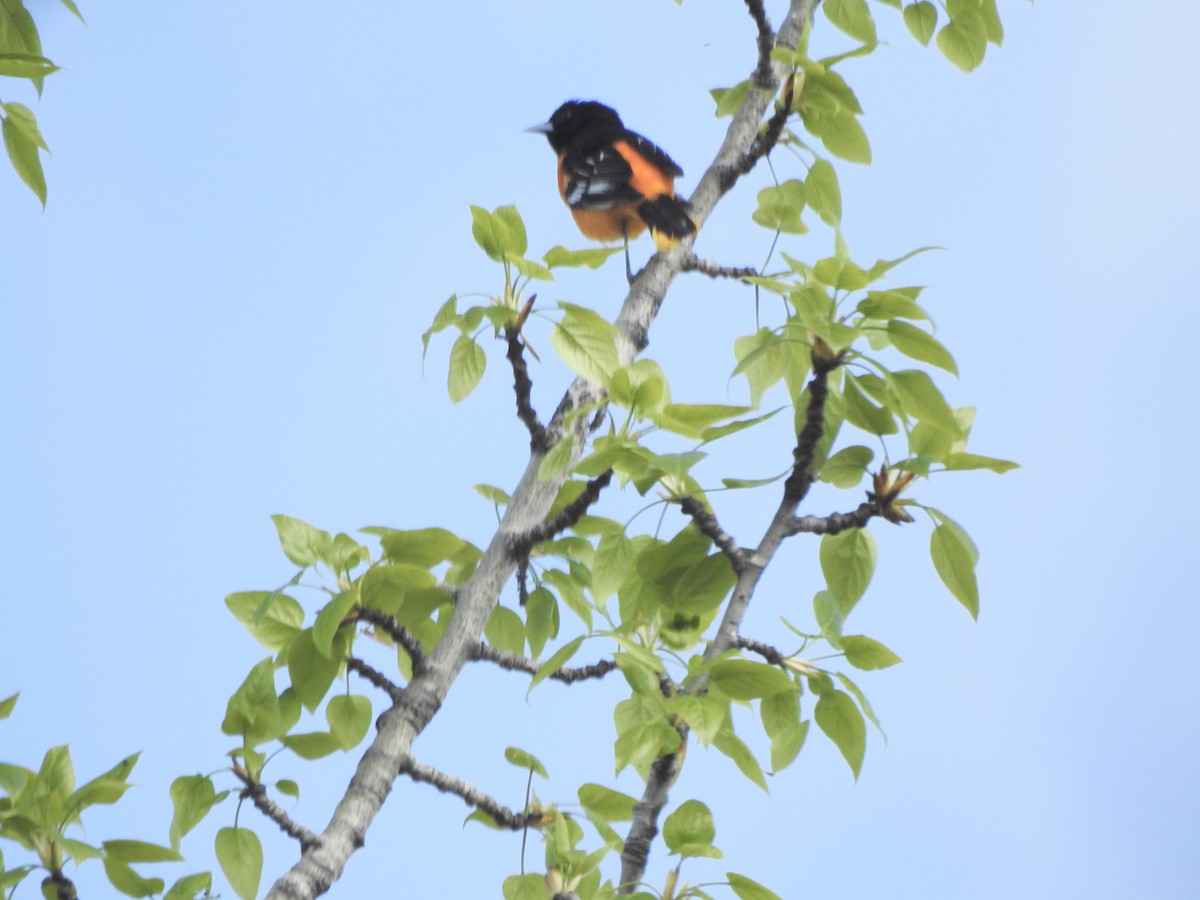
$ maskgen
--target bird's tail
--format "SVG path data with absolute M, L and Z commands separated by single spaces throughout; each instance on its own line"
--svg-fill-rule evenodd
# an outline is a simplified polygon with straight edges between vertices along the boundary
M 653 199 L 645 201 L 637 207 L 639 216 L 647 225 L 657 249 L 661 251 L 677 246 L 681 239 L 697 231 L 697 226 L 690 216 L 688 204 L 679 197 L 667 194 L 663 194 Z

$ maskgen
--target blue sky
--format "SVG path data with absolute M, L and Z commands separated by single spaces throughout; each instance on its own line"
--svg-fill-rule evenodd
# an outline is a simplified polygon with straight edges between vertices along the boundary
M 23 692 L 14 716 L 1 725 L 0 758 L 35 767 L 46 747 L 69 742 L 82 778 L 141 748 L 135 792 L 90 820 L 89 837 L 166 840 L 172 777 L 216 770 L 233 742 L 218 732 L 226 698 L 264 653 L 223 608 L 228 592 L 277 587 L 291 576 L 268 516 L 281 511 L 330 530 L 441 525 L 481 544 L 495 520 L 471 484 L 514 485 L 526 447 L 496 346 L 481 389 L 458 407 L 445 398 L 446 341 L 434 342 L 422 376 L 420 335 L 448 294 L 497 291 L 497 271 L 472 244 L 468 206 L 519 205 L 534 249 L 583 245 L 556 195 L 546 142 L 521 132 L 571 96 L 603 99 L 678 159 L 690 192 L 722 135 L 707 90 L 739 81 L 753 64 L 752 31 L 740 3 L 617 0 L 600 7 L 522 0 L 511 4 L 360 5 L 338 17 L 307 3 L 86 5 L 87 28 L 49 1 L 35 6 L 47 53 L 67 70 L 50 78 L 37 112 L 52 151 L 46 212 L 14 177 L 0 172 L 0 422 L 0 544 L 6 583 L 0 696 Z M 862 100 L 875 163 L 840 166 L 849 247 L 866 263 L 931 243 L 948 248 L 897 269 L 893 284 L 918 284 L 963 375 L 945 388 L 953 401 L 979 407 L 972 449 L 1022 462 L 1022 471 L 935 479 L 915 495 L 961 520 L 981 547 L 982 612 L 974 624 L 940 585 L 927 559 L 927 526 L 877 526 L 881 564 L 855 624 L 902 655 L 905 665 L 859 679 L 887 729 L 887 746 L 872 733 L 860 782 L 817 734 L 764 796 L 715 754 L 693 751 L 673 802 L 731 785 L 712 803 L 724 861 L 685 868 L 693 882 L 744 871 L 785 896 L 1194 897 L 1200 679 L 1194 578 L 1196 421 L 1188 343 L 1200 321 L 1187 272 L 1200 222 L 1200 181 L 1193 171 L 1196 7 L 1177 1 L 1136 9 L 1107 0 L 1086 5 L 1002 3 L 1007 43 L 970 76 L 914 44 L 891 11 L 873 4 L 887 47 L 842 69 Z M 554 778 L 538 795 L 567 802 L 585 779 L 636 790 L 630 777 L 612 780 L 610 709 L 619 686 L 540 687 L 526 703 L 522 679 L 471 668 L 415 752 L 519 806 L 525 779 L 500 756 L 513 743 L 543 758 Z M 365 896 L 399 876 L 411 895 L 497 896 L 500 878 L 519 869 L 519 838 L 462 825 L 465 806 L 403 781 L 331 896 Z M 741 402 L 729 338 L 754 331 L 752 294 L 693 276 L 678 281 L 651 336 L 650 355 L 666 367 L 678 400 Z M 819 583 L 814 546 L 797 541 L 764 583 L 747 628 L 779 639 L 778 617 L 802 618 Z M 733 265 L 760 262 L 771 237 L 748 220 L 766 172 L 752 174 L 709 220 L 696 249 Z M 357 757 L 311 767 L 280 757 L 273 775 L 301 781 L 295 818 L 319 830 Z M 539 294 L 616 312 L 624 282 L 616 261 L 596 272 L 568 273 Z M 787 459 L 786 433 L 732 444 L 708 475 L 770 475 Z M 719 501 L 725 527 L 751 544 L 773 499 L 757 494 Z M 183 843 L 196 868 L 211 867 L 211 830 L 232 821 L 231 803 Z M 267 846 L 266 882 L 292 861 L 294 849 L 245 809 Z M 569 377 L 544 351 L 534 401 L 550 409 Z M 808 260 L 831 253 L 830 233 L 819 227 L 784 248 Z M 78 873 L 83 896 L 107 895 L 95 862 Z M 815 52 L 848 46 L 819 15 Z M 859 502 L 831 492 L 814 495 L 812 513 Z M 658 852 L 649 871 L 659 886 L 668 861 Z M 313 611 L 320 594 L 296 595 Z

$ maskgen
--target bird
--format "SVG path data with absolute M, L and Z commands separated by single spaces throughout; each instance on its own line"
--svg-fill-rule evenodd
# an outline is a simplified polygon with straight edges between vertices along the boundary
M 558 158 L 558 183 L 560 194 L 584 237 L 599 241 L 624 240 L 627 278 L 634 279 L 629 262 L 628 242 L 648 228 L 658 250 L 668 249 L 698 230 L 686 203 L 674 193 L 674 179 L 684 172 L 665 151 L 641 135 L 626 128 L 616 110 L 598 101 L 569 100 L 561 105 L 545 123 L 526 130 L 545 135 Z

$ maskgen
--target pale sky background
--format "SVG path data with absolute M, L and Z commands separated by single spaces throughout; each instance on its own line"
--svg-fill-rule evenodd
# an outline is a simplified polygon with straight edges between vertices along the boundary
M 554 245 L 583 246 L 556 194 L 545 140 L 521 133 L 569 97 L 601 98 L 680 161 L 689 193 L 721 140 L 708 89 L 738 82 L 753 67 L 753 27 L 735 0 L 383 4 L 233 3 L 83 4 L 86 28 L 49 0 L 34 4 L 47 54 L 68 69 L 50 78 L 37 112 L 52 151 L 46 212 L 10 172 L 0 170 L 0 545 L 5 578 L 0 695 L 23 692 L 14 716 L 0 725 L 0 759 L 36 768 L 46 747 L 69 742 L 81 782 L 139 748 L 144 753 L 125 801 L 89 816 L 87 839 L 167 840 L 172 777 L 219 770 L 234 741 L 218 731 L 226 699 L 264 652 L 223 607 L 228 592 L 276 587 L 292 576 L 268 516 L 282 511 L 329 530 L 443 525 L 482 545 L 495 519 L 471 484 L 515 485 L 527 450 L 498 344 L 481 390 L 455 408 L 444 393 L 449 339 L 435 340 L 422 378 L 420 335 L 449 293 L 496 292 L 499 272 L 472 244 L 468 206 L 519 205 L 535 256 Z M 890 285 L 918 284 L 963 377 L 941 381 L 953 401 L 979 407 L 972 450 L 1022 462 L 1020 472 L 941 477 L 914 494 L 963 522 L 981 548 L 982 615 L 975 624 L 941 586 L 928 560 L 928 524 L 873 527 L 881 547 L 876 581 L 850 623 L 900 653 L 904 665 L 858 678 L 885 724 L 887 745 L 872 731 L 859 783 L 815 727 L 799 759 L 760 793 L 717 754 L 694 749 L 671 801 L 710 799 L 725 860 L 685 866 L 693 882 L 742 871 L 786 897 L 1187 898 L 1200 883 L 1196 812 L 1200 805 L 1200 618 L 1194 581 L 1197 411 L 1190 346 L 1200 324 L 1191 276 L 1200 217 L 1195 157 L 1197 6 L 1188 2 L 1001 3 L 1007 42 L 969 76 L 911 40 L 894 11 L 872 3 L 886 47 L 840 68 L 860 96 L 876 160 L 870 168 L 840 163 L 848 243 L 862 263 L 932 243 L 948 248 L 898 269 Z M 537 754 L 552 772 L 538 796 L 570 804 L 582 780 L 638 791 L 630 773 L 613 780 L 611 706 L 622 685 L 541 686 L 526 702 L 524 678 L 473 667 L 415 751 L 519 808 L 525 777 L 501 759 L 510 743 Z M 520 837 L 463 825 L 465 805 L 403 780 L 331 896 L 492 897 L 519 866 Z M 749 290 L 688 276 L 675 283 L 648 350 L 670 373 L 677 401 L 741 402 L 730 339 L 755 329 Z M 806 623 L 819 582 L 814 542 L 795 540 L 756 598 L 746 631 L 782 642 L 778 616 Z M 756 171 L 716 211 L 696 249 L 732 265 L 760 263 L 771 235 L 748 221 L 754 194 L 770 177 Z M 356 752 L 311 766 L 283 753 L 267 772 L 302 784 L 292 816 L 320 831 L 357 760 Z M 762 477 L 787 465 L 788 436 L 780 429 L 719 451 L 702 475 Z M 619 260 L 538 288 L 544 302 L 570 299 L 613 313 L 625 291 Z M 717 498 L 726 528 L 752 545 L 777 493 Z M 266 842 L 265 886 L 295 859 L 295 848 L 249 806 L 240 815 Z M 549 412 L 567 382 L 542 325 L 535 405 Z M 191 867 L 212 868 L 211 834 L 234 819 L 229 801 L 183 842 Z M 782 248 L 809 261 L 831 253 L 830 232 L 819 227 Z M 72 873 L 88 899 L 112 894 L 96 861 Z M 806 512 L 854 508 L 861 494 L 815 492 Z M 819 14 L 814 54 L 850 46 Z M 648 877 L 660 889 L 669 860 L 658 844 Z M 800 165 L 780 155 L 780 176 L 804 177 Z M 738 730 L 761 749 L 756 723 L 743 718 Z M 322 595 L 306 588 L 293 593 L 313 612 Z M 33 100 L 18 86 L 3 84 L 3 99 Z M 541 869 L 541 843 L 531 842 L 529 868 Z

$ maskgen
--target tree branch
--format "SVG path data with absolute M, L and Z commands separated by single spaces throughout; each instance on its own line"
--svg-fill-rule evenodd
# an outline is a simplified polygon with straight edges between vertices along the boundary
M 523 352 L 524 346 L 519 327 L 510 325 L 505 327 L 505 336 L 507 343 L 507 358 L 511 364 L 514 378 L 514 390 L 518 417 L 529 431 L 532 450 L 545 452 L 549 449 L 546 428 L 540 421 L 532 406 L 531 395 L 533 386 Z M 534 300 L 531 296 L 529 304 Z
M 567 505 L 555 516 L 533 527 L 524 535 L 512 541 L 512 552 L 517 559 L 525 559 L 535 545 L 550 539 L 576 524 L 591 505 L 595 503 L 603 489 L 611 482 L 613 471 L 609 469 L 599 476 L 588 481 L 582 493 Z
M 740 279 L 759 275 L 758 269 L 751 267 L 734 267 L 722 266 L 714 261 L 700 258 L 693 253 L 689 253 L 685 258 L 682 265 L 682 271 L 689 272 L 698 272 L 714 279 L 723 277 L 725 278 Z
M 805 425 L 798 436 L 797 446 L 793 452 L 793 470 L 784 484 L 784 503 L 789 504 L 793 510 L 805 497 L 814 479 L 813 466 L 816 447 L 824 433 L 824 410 L 828 392 L 827 375 L 840 364 L 840 359 L 830 360 L 814 353 L 812 358 L 813 366 L 813 376 L 808 385 L 810 400 L 806 413 Z
M 388 694 L 393 703 L 400 701 L 404 693 L 403 688 L 397 685 L 380 672 L 359 658 L 349 657 L 346 662 L 348 669 L 357 673 L 373 685 Z
M 268 900 L 310 900 L 325 892 L 342 873 L 351 855 L 363 844 L 366 832 L 388 796 L 395 778 L 414 741 L 434 717 L 470 655 L 517 564 L 512 545 L 544 521 L 571 467 L 578 459 L 588 435 L 588 420 L 580 411 L 601 407 L 606 397 L 603 388 L 579 377 L 569 388 L 547 428 L 546 446 L 570 439 L 572 450 L 563 474 L 542 479 L 540 469 L 546 452 L 534 447 L 523 474 L 506 508 L 498 530 L 485 550 L 471 577 L 459 588 L 451 620 L 424 665 L 417 667 L 402 700 L 380 717 L 378 728 L 318 843 L 302 854 L 302 858 L 276 881 L 267 895 Z M 772 60 L 763 90 L 750 91 L 730 123 L 724 141 L 689 200 L 691 216 L 699 227 L 736 180 L 727 173 L 752 147 L 765 112 L 790 67 Z M 689 238 L 678 248 L 655 254 L 632 284 L 616 318 L 618 363 L 627 366 L 647 346 L 649 330 L 693 240 Z M 648 828 L 653 833 L 671 780 L 665 771 L 651 779 L 633 830 Z M 817 0 L 793 0 L 774 45 L 794 48 Z M 623 856 L 622 881 L 640 881 L 646 857 L 631 867 Z
M 708 537 L 728 559 L 735 573 L 740 573 L 747 564 L 745 555 L 730 535 L 721 528 L 714 514 L 710 512 L 695 498 L 688 496 L 679 501 L 682 511 L 692 519 L 701 533 Z
M 383 631 L 407 653 L 412 661 L 414 677 L 426 668 L 427 658 L 420 641 L 392 616 L 371 608 L 361 608 L 357 614 L 357 620 L 371 624 Z
M 542 663 L 516 655 L 480 642 L 472 658 L 473 660 L 491 662 L 506 670 L 523 672 L 535 676 L 543 666 Z M 603 659 L 596 663 L 581 667 L 563 667 L 546 677 L 568 684 L 594 678 L 602 678 L 618 667 L 613 660 Z
M 748 650 L 761 656 L 767 662 L 773 665 L 783 665 L 785 658 L 776 648 L 762 642 L 752 639 L 739 636 L 735 639 L 735 644 L 739 649 Z
M 516 813 L 473 785 L 467 782 L 407 757 L 400 766 L 399 773 L 408 775 L 413 781 L 430 784 L 443 793 L 451 793 L 461 798 L 468 805 L 485 813 L 501 827 L 516 831 L 539 824 L 543 817 L 541 813 Z
M 292 820 L 282 808 L 267 796 L 265 785 L 250 779 L 249 775 L 239 766 L 234 766 L 232 770 L 244 786 L 239 795 L 244 799 L 249 799 L 256 808 L 272 821 L 286 834 L 299 842 L 303 854 L 315 846 L 320 842 L 320 836 Z
M 865 501 L 852 513 L 834 513 L 823 517 L 810 515 L 801 517 L 793 517 L 784 530 L 784 536 L 791 536 L 798 533 L 826 534 L 833 535 L 852 528 L 863 528 L 870 519 L 881 514 L 882 508 L 878 501 Z

